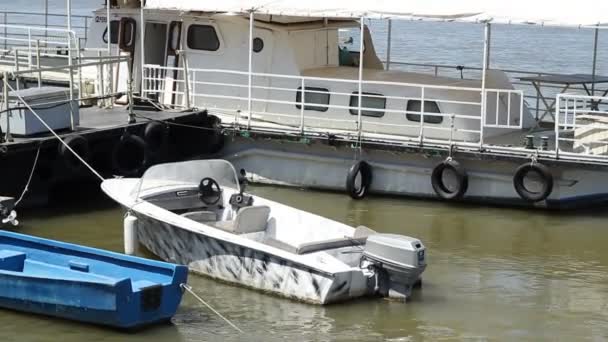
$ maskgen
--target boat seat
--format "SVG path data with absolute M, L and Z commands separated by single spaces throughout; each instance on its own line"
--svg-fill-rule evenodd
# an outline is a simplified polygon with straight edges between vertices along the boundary
M 26 254 L 22 252 L 18 251 L 8 250 L 0 250 L 0 268 L 1 270 L 17 272 L 23 272 L 24 262 L 26 258 Z
M 290 244 L 273 238 L 266 238 L 263 242 L 268 245 L 295 254 L 304 254 L 326 250 L 348 247 L 356 245 L 364 245 L 369 235 L 377 233 L 373 230 L 363 226 L 359 226 L 355 231 L 352 238 L 349 237 L 337 238 L 309 242 L 300 244 L 296 246 Z
M 368 236 L 360 238 L 339 238 L 323 240 L 319 241 L 315 241 L 298 245 L 296 254 L 304 254 L 326 250 L 334 249 L 353 246 L 357 245 L 361 245 L 365 244 Z
M 187 212 L 181 215 L 182 216 L 184 217 L 200 223 L 204 223 L 217 220 L 217 215 L 215 212 L 209 211 L 194 211 L 192 212 Z
M 247 207 L 244 207 L 239 210 L 234 220 L 226 221 L 206 222 L 210 225 L 222 230 L 236 234 L 244 234 L 257 232 L 261 232 L 266 230 L 270 212 L 270 207 L 266 206 L 251 206 Z

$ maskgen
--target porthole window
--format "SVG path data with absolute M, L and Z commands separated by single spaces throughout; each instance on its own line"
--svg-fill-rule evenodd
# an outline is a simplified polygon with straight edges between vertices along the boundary
M 193 50 L 213 51 L 217 51 L 220 47 L 220 43 L 219 38 L 216 31 L 214 27 L 210 25 L 191 25 L 188 29 L 188 35 L 187 39 L 188 47 Z
M 361 97 L 362 106 L 361 114 L 362 116 L 377 117 L 383 117 L 385 113 L 384 111 L 386 107 L 386 99 L 383 95 L 379 94 L 369 93 L 363 93 Z M 349 111 L 351 115 L 358 115 L 359 97 L 359 92 L 354 92 L 351 97 L 349 106 L 351 107 Z
M 114 20 L 110 22 L 111 39 L 111 43 L 114 44 L 118 44 L 119 41 L 118 36 L 119 38 L 119 34 L 120 22 L 115 20 Z M 107 38 L 108 32 L 107 26 L 104 31 L 102 36 L 103 42 L 107 44 L 108 42 Z
M 309 110 L 325 112 L 329 109 L 330 98 L 330 94 L 328 89 L 323 88 L 309 87 L 305 87 L 304 96 L 304 109 Z M 300 87 L 297 92 L 296 99 L 296 108 L 301 110 L 302 96 L 302 88 Z
M 252 48 L 255 53 L 258 53 L 262 51 L 264 47 L 264 42 L 261 38 L 257 37 L 253 39 L 253 41 Z
M 437 102 L 433 101 L 424 101 L 424 122 L 432 124 L 441 124 L 443 121 L 443 116 L 437 116 L 431 114 L 433 113 L 441 114 L 441 112 Z M 407 104 L 407 109 L 406 118 L 410 121 L 416 122 L 420 122 L 420 114 L 416 114 L 412 112 L 421 112 L 421 100 L 409 100 Z

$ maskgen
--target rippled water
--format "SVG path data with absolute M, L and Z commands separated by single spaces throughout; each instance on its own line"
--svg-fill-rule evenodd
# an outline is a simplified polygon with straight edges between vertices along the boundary
M 85 325 L 0 311 L 0 334 L 4 341 L 55 341 L 59 335 L 63 341 L 181 341 L 234 340 L 272 341 L 326 340 L 361 341 L 387 340 L 402 341 L 437 340 L 517 340 L 528 341 L 551 340 L 608 340 L 608 251 L 605 247 L 608 237 L 605 223 L 608 216 L 600 211 L 567 214 L 509 209 L 447 205 L 437 202 L 415 201 L 387 198 L 373 198 L 355 202 L 343 194 L 255 186 L 251 192 L 354 225 L 364 224 L 383 232 L 407 234 L 421 238 L 427 246 L 429 267 L 424 275 L 423 289 L 406 305 L 384 300 L 364 299 L 349 303 L 323 307 L 303 304 L 220 283 L 199 276 L 190 276 L 190 283 L 206 300 L 247 333 L 246 338 L 237 334 L 226 324 L 187 295 L 172 325 L 158 327 L 135 334 L 127 334 Z M 106 200 L 94 200 L 86 207 L 25 213 L 20 232 L 59 239 L 119 251 L 122 247 L 122 212 Z

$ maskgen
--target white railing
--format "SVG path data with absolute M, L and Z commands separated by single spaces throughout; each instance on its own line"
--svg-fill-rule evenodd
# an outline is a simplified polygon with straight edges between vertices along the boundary
M 68 19 L 67 14 L 60 14 L 43 12 L 0 11 L 0 24 L 5 25 L 0 28 L 0 37 L 23 38 L 27 37 L 25 32 L 11 32 L 9 26 L 22 25 L 40 29 L 33 33 L 31 37 L 36 40 L 49 40 L 53 34 L 50 30 L 66 28 Z M 81 46 L 85 46 L 88 36 L 90 16 L 77 15 L 71 14 L 71 27 L 79 41 Z M 8 50 L 13 47 L 23 47 L 24 43 L 17 40 L 12 40 L 0 38 L 0 49 Z
M 281 75 L 265 73 L 253 73 L 252 97 L 253 109 L 250 114 L 240 109 L 248 107 L 248 72 L 244 71 L 213 69 L 189 69 L 186 78 L 184 68 L 163 67 L 156 65 L 144 65 L 142 92 L 145 97 L 155 96 L 161 104 L 185 108 L 189 103 L 201 107 L 234 113 L 234 123 L 252 128 L 258 118 L 292 128 L 296 132 L 333 129 L 363 135 L 396 135 L 421 144 L 432 141 L 454 142 L 476 145 L 483 144 L 483 128 L 522 129 L 523 93 L 517 90 L 501 89 L 486 89 L 486 117 L 482 121 L 482 92 L 480 88 L 416 84 L 410 83 L 363 80 L 364 97 L 400 103 L 399 107 L 386 105 L 381 108 L 359 106 L 357 91 L 358 80 L 302 76 Z M 432 112 L 425 108 L 426 101 L 436 102 L 440 108 L 446 104 L 469 108 L 463 112 Z M 365 93 L 366 89 L 378 89 L 382 87 L 396 89 L 401 93 L 416 94 L 412 96 L 381 95 Z M 306 103 L 306 93 L 327 94 L 332 100 L 329 104 Z M 343 116 L 328 116 L 306 108 L 313 108 L 348 114 Z M 463 96 L 457 99 L 438 95 L 445 91 L 460 92 Z M 419 110 L 407 110 L 406 103 L 411 100 L 420 101 Z M 435 118 L 428 121 L 444 121 L 442 125 L 429 123 L 425 118 Z M 385 119 L 379 120 L 373 116 L 376 112 Z M 320 91 L 313 88 L 329 89 Z M 418 119 L 413 121 L 411 115 Z M 351 101 L 355 98 L 355 106 Z
M 18 25 L 12 25 L 0 24 L 0 47 L 3 40 L 5 46 L 8 45 L 7 49 L 0 49 L 0 64 L 12 66 L 15 71 L 26 69 L 41 68 L 48 58 L 69 60 L 69 57 L 75 57 L 80 48 L 80 44 L 74 31 L 65 29 Z M 8 42 L 12 44 L 5 44 Z
M 608 160 L 608 97 L 565 94 L 559 94 L 557 97 L 555 135 L 555 144 L 560 147 L 556 151 L 556 156 L 583 156 L 588 159 L 601 160 Z
M 69 100 L 48 100 L 51 102 L 44 102 L 36 103 L 36 107 L 41 107 L 75 103 L 87 102 L 91 104 L 107 105 L 106 101 L 110 101 L 110 105 L 114 103 L 114 100 L 124 96 L 128 97 L 127 103 L 133 105 L 133 99 L 132 84 L 128 84 L 124 90 L 118 89 L 107 89 L 104 85 L 104 75 L 107 75 L 107 71 L 112 69 L 116 70 L 121 65 L 126 65 L 130 64 L 130 57 L 126 56 L 100 56 L 94 57 L 81 58 L 80 63 L 70 64 L 34 69 L 4 71 L 0 73 L 0 120 L 4 125 L 5 129 L 0 136 L 0 142 L 7 141 L 12 141 L 10 123 L 11 110 L 21 110 L 11 106 L 20 105 L 11 102 L 16 102 L 18 96 L 9 92 L 13 90 L 19 90 L 17 81 L 12 85 L 10 84 L 11 80 L 16 80 L 32 74 L 39 75 L 51 72 L 63 72 L 67 74 L 83 75 L 83 70 L 97 71 L 98 78 L 95 81 L 95 89 L 93 93 L 85 94 L 82 93 L 82 79 L 69 83 Z M 71 121 L 73 125 L 75 121 L 72 113 Z M 134 114 L 129 110 L 129 119 Z M 132 110 L 132 106 L 128 107 Z
M 530 82 L 526 81 L 521 81 L 519 77 L 544 76 L 558 75 L 558 74 L 540 71 L 509 69 L 499 69 L 507 75 L 516 89 L 521 90 L 525 93 L 524 97 L 526 105 L 535 116 L 537 120 L 543 118 L 549 119 L 555 110 L 551 107 L 547 107 L 541 96 Z M 399 70 L 431 74 L 435 76 L 439 76 L 455 78 L 461 78 L 467 80 L 481 80 L 482 68 L 473 66 L 443 64 L 423 63 L 416 63 L 396 61 L 391 60 L 390 65 L 390 70 Z M 537 84 L 545 98 L 553 98 L 564 89 L 563 85 L 544 83 Z M 577 92 L 585 95 L 587 90 L 583 86 L 572 85 L 567 89 L 571 92 Z

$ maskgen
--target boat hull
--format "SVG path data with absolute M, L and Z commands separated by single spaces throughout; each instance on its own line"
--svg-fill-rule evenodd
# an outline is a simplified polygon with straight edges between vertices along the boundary
M 396 148 L 369 147 L 358 152 L 349 145 L 334 145 L 321 140 L 317 140 L 300 143 L 260 137 L 236 137 L 229 139 L 221 153 L 222 157 L 234 164 L 237 170 L 246 169 L 250 181 L 254 183 L 313 188 L 322 190 L 345 191 L 348 172 L 357 159 L 366 161 L 371 165 L 373 177 L 369 192 L 386 195 L 414 197 L 426 199 L 440 199 L 433 189 L 431 177 L 434 168 L 448 157 L 428 150 L 414 151 Z M 608 202 L 608 183 L 603 181 L 608 175 L 608 168 L 597 165 L 587 165 L 564 162 L 546 162 L 554 178 L 553 190 L 546 200 L 534 203 L 521 198 L 515 190 L 513 178 L 518 167 L 531 161 L 519 158 L 460 153 L 452 156 L 468 173 L 468 189 L 463 197 L 455 201 L 489 204 L 503 206 L 517 206 L 555 209 L 587 207 Z
M 182 295 L 181 284 L 187 282 L 187 267 L 173 265 L 80 246 L 6 232 L 0 232 L 0 307 L 25 312 L 38 314 L 124 329 L 135 329 L 159 322 L 169 321 L 176 311 L 180 303 Z
M 190 231 L 137 213 L 138 221 L 138 240 L 150 251 L 162 259 L 171 262 L 187 265 L 192 272 L 230 283 L 314 304 L 325 304 L 343 301 L 368 294 L 367 279 L 359 272 L 326 273 L 269 253 L 235 244 Z

